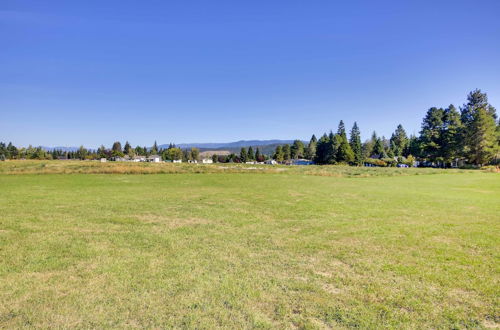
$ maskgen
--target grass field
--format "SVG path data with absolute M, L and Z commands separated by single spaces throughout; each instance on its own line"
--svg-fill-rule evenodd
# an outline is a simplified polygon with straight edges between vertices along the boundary
M 182 173 L 141 175 L 110 174 L 33 174 L 59 163 L 9 162 L 0 168 L 0 225 L 0 327 L 74 327 L 89 328 L 124 327 L 329 328 L 357 327 L 428 328 L 486 328 L 500 325 L 499 283 L 500 275 L 500 175 L 495 173 L 428 170 L 404 172 L 397 169 L 360 170 L 329 167 L 314 167 L 278 171 L 237 169 L 234 173 L 225 173 L 226 169 L 202 171 L 215 173 L 196 174 L 196 167 L 182 167 Z M 34 166 L 36 170 L 12 171 L 13 167 Z

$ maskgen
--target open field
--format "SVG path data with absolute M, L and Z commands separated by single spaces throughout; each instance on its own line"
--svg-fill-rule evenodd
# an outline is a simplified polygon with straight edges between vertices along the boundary
M 329 328 L 357 327 L 428 328 L 486 328 L 500 325 L 500 175 L 495 173 L 412 169 L 364 169 L 332 167 L 280 167 L 251 170 L 247 167 L 226 169 L 215 166 L 176 166 L 169 164 L 137 164 L 154 171 L 183 172 L 176 174 L 130 175 L 80 174 L 29 174 L 90 172 L 119 173 L 108 169 L 121 164 L 55 162 L 7 162 L 0 164 L 0 259 L 0 328 L 31 327 L 79 327 L 83 328 L 124 327 Z M 196 168 L 209 173 L 197 175 Z
M 385 168 L 341 166 L 296 166 L 274 165 L 254 165 L 230 163 L 204 164 L 171 163 L 119 162 L 111 162 L 101 163 L 97 161 L 50 161 L 28 160 L 17 160 L 13 161 L 0 162 L 0 174 L 168 174 L 201 173 L 269 173 L 313 175 L 322 176 L 349 177 L 392 176 L 408 175 L 464 173 L 464 170 L 423 168 Z

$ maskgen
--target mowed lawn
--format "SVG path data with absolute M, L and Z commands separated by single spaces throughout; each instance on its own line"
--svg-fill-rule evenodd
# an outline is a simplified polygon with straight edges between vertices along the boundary
M 360 178 L 343 178 L 280 174 L 183 174 L 115 175 L 76 174 L 60 175 L 0 175 L 0 328 L 31 327 L 71 327 L 94 328 L 112 327 L 281 328 L 403 327 L 407 328 L 442 327 L 492 327 L 500 325 L 500 174 L 479 172 L 469 173 Z

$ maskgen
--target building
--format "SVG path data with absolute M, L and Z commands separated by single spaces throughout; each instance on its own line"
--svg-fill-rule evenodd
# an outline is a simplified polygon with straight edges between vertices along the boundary
M 152 155 L 147 158 L 148 163 L 149 162 L 153 162 L 157 163 L 161 162 L 161 157 L 158 155 Z
M 105 158 L 101 158 L 100 161 L 102 163 L 107 162 L 107 159 Z
M 145 162 L 147 160 L 145 156 L 134 156 L 131 160 L 131 161 L 136 162 Z
M 314 164 L 314 162 L 310 160 L 304 159 L 292 159 L 290 163 L 292 165 L 310 165 Z
M 210 158 L 204 158 L 203 160 L 202 158 L 202 163 L 205 164 L 212 164 L 213 162 L 214 161 Z
M 272 159 L 268 159 L 270 160 L 266 160 L 265 163 L 266 164 L 272 165 L 276 165 L 277 164 L 276 160 Z
M 182 163 L 182 159 L 175 159 L 171 162 L 176 163 Z

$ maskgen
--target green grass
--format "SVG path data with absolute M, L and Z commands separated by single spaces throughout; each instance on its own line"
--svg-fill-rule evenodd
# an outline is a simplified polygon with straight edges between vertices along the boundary
M 432 172 L 409 176 L 377 176 L 361 178 L 306 175 L 302 169 L 278 174 L 232 173 L 125 175 L 82 174 L 0 175 L 0 328 L 33 327 L 75 327 L 86 328 L 129 327 L 322 328 L 326 327 L 397 328 L 480 328 L 499 325 L 500 231 L 500 176 L 494 173 L 472 172 Z M 337 171 L 326 167 L 317 171 Z

